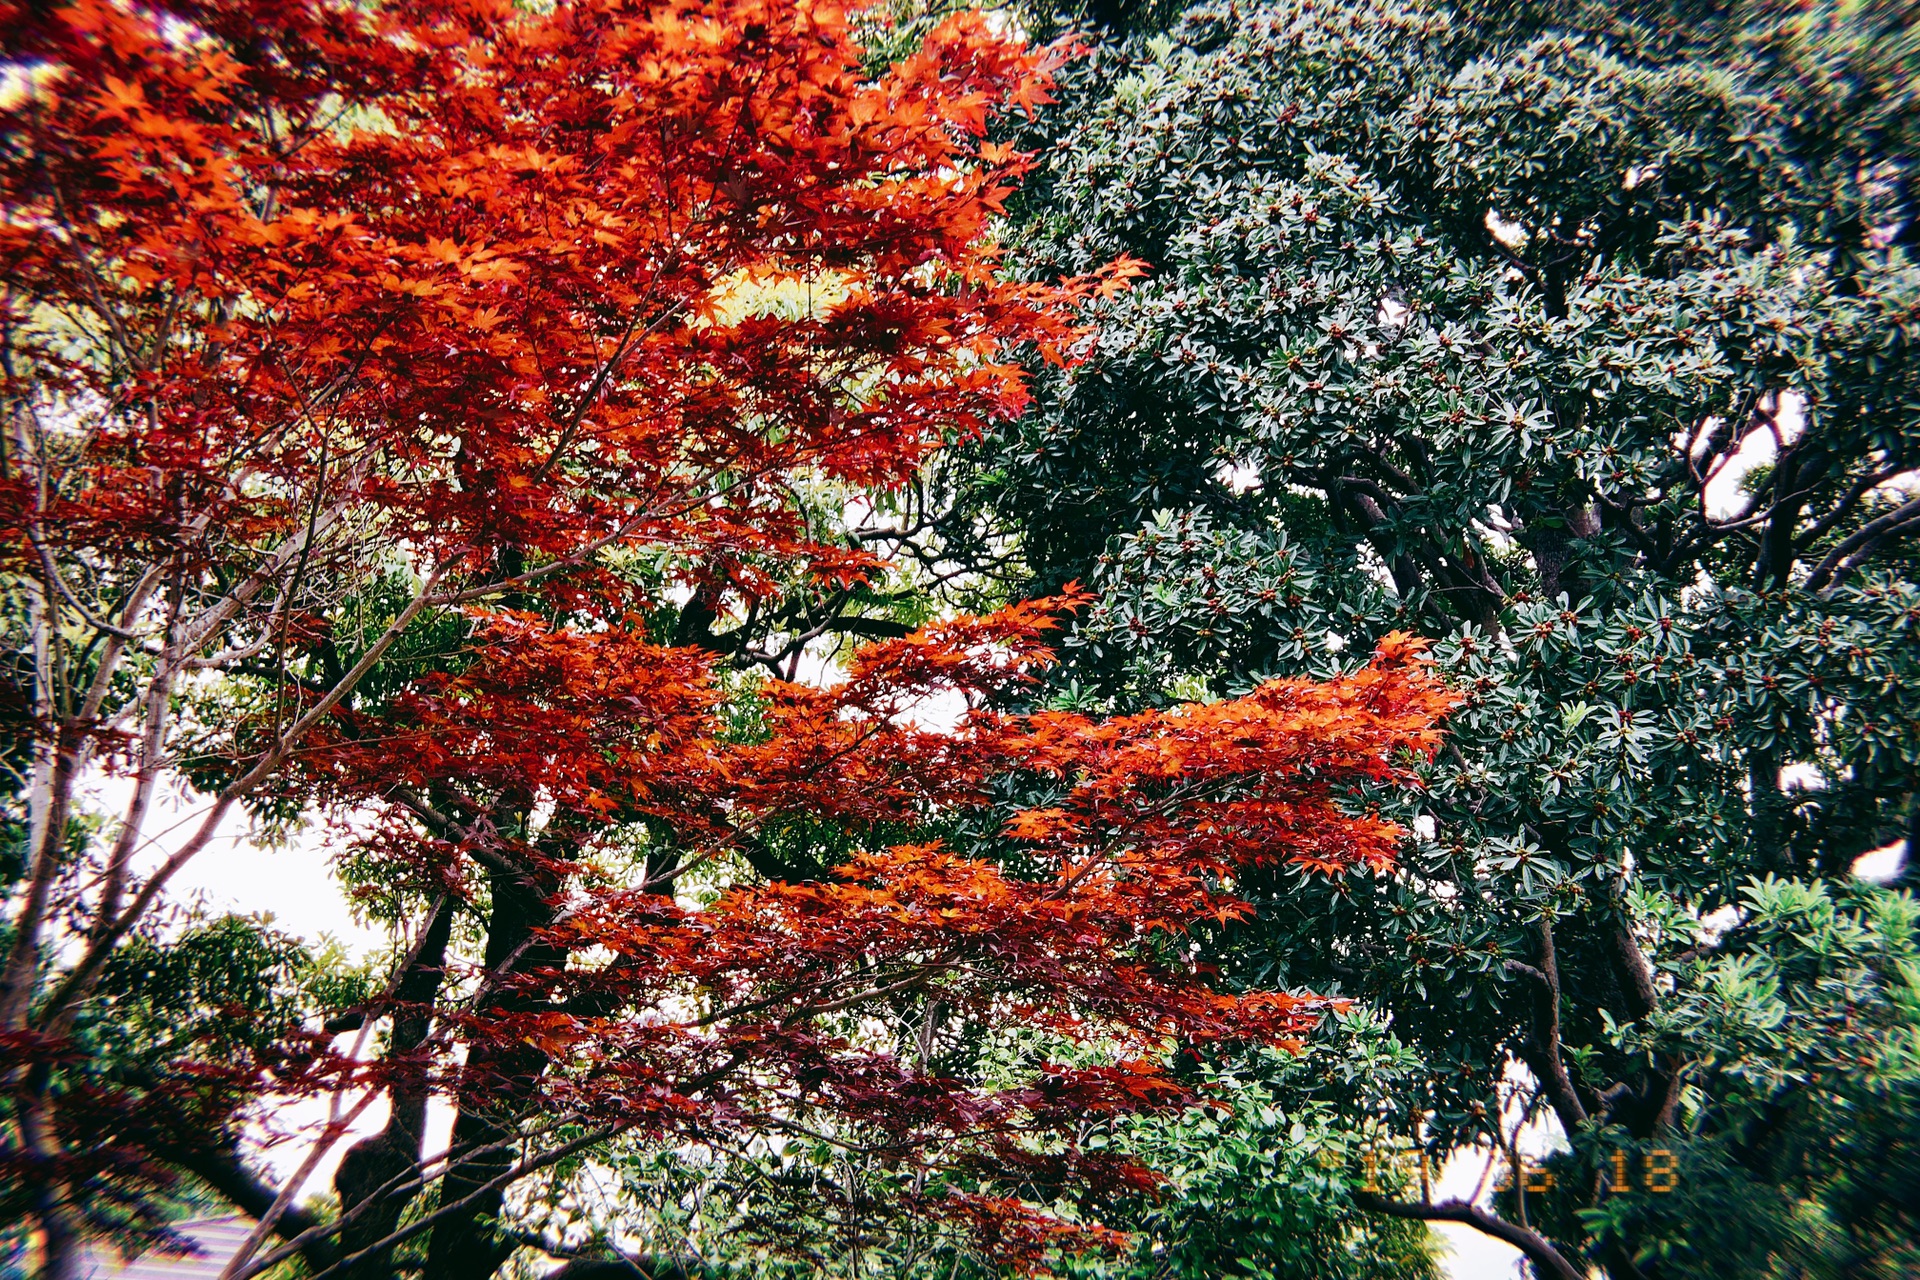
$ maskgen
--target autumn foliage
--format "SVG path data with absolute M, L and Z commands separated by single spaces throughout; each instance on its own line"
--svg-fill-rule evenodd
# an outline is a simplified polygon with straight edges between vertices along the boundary
M 1076 302 L 1131 272 L 1040 286 L 1001 275 L 990 227 L 1028 160 L 987 138 L 989 116 L 1041 102 L 1057 51 L 1031 51 L 964 15 L 872 79 L 842 10 L 779 0 L 664 3 L 128 4 L 86 0 L 61 8 L 1 6 L 10 72 L 0 164 L 8 430 L 0 567 L 27 592 L 28 856 L 0 1006 L 10 1049 L 7 1172 L 21 1178 L 54 1253 L 81 1232 L 102 1170 L 181 1168 L 261 1214 L 323 1274 L 390 1275 L 395 1250 L 423 1238 L 428 1277 L 488 1275 L 518 1246 L 495 1219 L 513 1182 L 623 1134 L 700 1143 L 809 1134 L 872 1145 L 929 1173 L 916 1204 L 1016 1264 L 1101 1233 L 1052 1212 L 1151 1178 L 1076 1141 L 1086 1119 L 1183 1101 L 1173 1051 L 1297 1037 L 1323 1002 L 1276 992 L 1224 990 L 1186 961 L 1185 933 L 1243 912 L 1232 887 L 1243 868 L 1285 862 L 1329 874 L 1389 864 L 1398 835 L 1352 797 L 1430 749 L 1448 699 L 1411 643 L 1390 639 L 1369 667 L 1333 683 L 1274 682 L 1241 699 L 1107 720 L 1022 707 L 1064 597 L 937 624 L 863 648 L 837 684 L 740 683 L 716 656 L 712 629 L 789 595 L 848 589 L 884 570 L 867 544 L 819 529 L 798 490 L 882 491 L 908 482 L 930 452 L 1026 405 L 1016 355 L 1073 358 Z M 332 813 L 338 853 L 412 920 L 389 983 L 306 1040 L 221 1066 L 255 1094 L 381 1090 L 390 1119 L 341 1164 L 338 1221 L 311 1221 L 235 1163 L 231 1114 L 116 1105 L 57 1083 L 77 1068 L 69 1038 L 117 949 L 139 935 L 169 880 L 235 808 Z M 1062 1049 L 1007 1079 L 961 1073 L 875 1029 L 910 1008 L 920 1026 L 1015 1021 Z M 170 771 L 187 771 L 211 807 L 158 864 L 139 861 L 150 800 Z M 66 836 L 83 779 L 122 776 L 131 800 L 100 850 Z M 450 1158 L 423 1159 L 421 1118 L 435 1093 L 457 1110 Z M 384 1053 L 354 1058 L 329 1034 L 384 1025 Z M 181 713 L 213 682 L 229 692 L 220 715 Z M 938 698 L 969 708 L 949 727 L 920 727 Z M 437 1209 L 401 1219 L 437 1178 Z
M 397 698 L 383 723 L 346 715 L 302 765 L 332 799 L 371 802 L 432 792 L 451 813 L 411 800 L 387 808 L 390 823 L 360 839 L 429 894 L 476 871 L 540 886 L 542 905 L 517 957 L 460 975 L 478 990 L 457 1030 L 470 1052 L 457 1086 L 480 1101 L 514 1094 L 522 1111 L 573 1116 L 602 1134 L 839 1133 L 986 1183 L 1036 1183 L 1091 1197 L 1151 1181 L 1150 1173 L 1065 1143 L 1090 1117 L 1178 1103 L 1191 1095 L 1168 1071 L 1173 1046 L 1283 1044 L 1309 1026 L 1324 1002 L 1275 992 L 1220 990 L 1182 963 L 1182 939 L 1192 927 L 1241 915 L 1232 880 L 1244 868 L 1288 862 L 1326 873 L 1388 866 L 1399 831 L 1336 802 L 1354 782 L 1396 779 L 1405 753 L 1432 750 L 1435 719 L 1450 702 L 1410 644 L 1389 642 L 1367 669 L 1328 684 L 1276 681 L 1241 699 L 1101 721 L 1059 711 L 1012 715 L 977 706 L 948 731 L 918 728 L 911 712 L 943 692 L 1003 703 L 1048 656 L 1042 640 L 1068 598 L 955 621 L 860 651 L 845 681 L 827 688 L 773 683 L 760 691 L 758 731 L 743 742 L 723 734 L 703 659 L 619 632 L 539 631 L 503 622 L 470 669 Z M 957 1025 L 1011 1016 L 1067 1045 L 1099 1046 L 1106 1066 L 1044 1064 L 1026 1080 L 997 1084 L 945 1076 L 857 1024 L 908 1005 Z M 919 1211 L 961 1214 L 1031 1263 L 1059 1231 L 1030 1204 L 957 1191 Z M 843 839 L 851 855 L 815 877 L 782 879 L 767 849 L 799 826 Z M 748 864 L 769 872 L 697 904 L 683 890 L 715 867 Z M 656 833 L 627 877 L 606 875 L 638 823 Z M 514 838 L 499 819 L 534 806 L 544 813 L 536 836 Z M 1007 802 L 1007 780 L 1025 779 L 1047 803 Z

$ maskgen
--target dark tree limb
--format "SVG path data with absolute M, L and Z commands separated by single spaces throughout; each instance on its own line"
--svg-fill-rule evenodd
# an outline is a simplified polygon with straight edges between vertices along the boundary
M 235 1151 L 229 1148 L 171 1146 L 155 1153 L 193 1175 L 237 1208 L 258 1221 L 276 1202 L 280 1189 L 267 1183 L 247 1167 Z M 307 1235 L 298 1251 L 313 1271 L 319 1272 L 339 1262 L 341 1253 L 333 1241 L 323 1235 L 311 1235 L 324 1224 L 304 1209 L 289 1203 L 274 1222 L 274 1232 L 288 1242 Z
M 498 1214 L 507 1184 L 499 1179 L 515 1165 L 512 1152 L 506 1147 L 549 1065 L 548 1055 L 532 1044 L 472 1044 L 455 1098 L 454 1148 L 475 1147 L 477 1154 L 449 1162 L 442 1181 L 442 1195 L 457 1209 L 435 1225 L 428 1243 L 425 1280 L 459 1280 L 491 1274 L 517 1247 L 484 1225 Z M 541 939 L 542 931 L 554 923 L 557 907 L 548 884 L 530 883 L 531 876 L 490 875 L 491 902 L 483 964 L 489 975 L 503 975 L 513 966 L 550 971 L 563 967 L 568 956 L 563 947 Z M 544 1002 L 536 992 L 490 990 L 482 1013 L 495 1017 L 533 1011 Z
M 429 1098 L 426 1064 L 405 1062 L 423 1046 L 431 1030 L 433 1003 L 440 990 L 457 905 L 451 894 L 442 893 L 432 908 L 419 943 L 394 981 L 391 999 L 396 1005 L 386 1058 L 404 1065 L 389 1087 L 389 1117 L 382 1130 L 349 1146 L 336 1171 L 334 1185 L 343 1211 L 374 1201 L 366 1215 L 344 1222 L 339 1238 L 343 1251 L 356 1254 L 397 1227 L 413 1195 L 382 1195 L 381 1189 L 404 1178 L 420 1162 Z M 391 1273 L 391 1257 L 376 1253 L 346 1272 L 351 1277 L 374 1280 Z
M 1809 486 L 1802 486 L 1801 477 L 1810 472 L 1815 478 L 1825 473 L 1826 465 L 1822 457 L 1803 459 L 1795 449 L 1789 448 L 1780 452 L 1770 486 L 1775 496 L 1761 538 L 1760 550 L 1753 567 L 1753 584 L 1756 590 L 1779 589 L 1786 585 L 1794 562 L 1794 532 Z M 1776 425 L 1774 432 L 1777 441 L 1779 433 Z
M 1353 1202 L 1363 1210 L 1400 1218 L 1425 1221 L 1452 1221 L 1466 1224 L 1521 1251 L 1542 1275 L 1558 1280 L 1585 1280 L 1585 1275 L 1544 1236 L 1534 1230 L 1511 1223 L 1476 1205 L 1461 1200 L 1450 1200 L 1434 1204 L 1395 1201 L 1371 1192 L 1355 1189 L 1350 1192 Z
M 1541 945 L 1540 973 L 1547 988 L 1538 999 L 1539 1011 L 1535 1034 L 1540 1051 L 1541 1062 L 1563 1123 L 1570 1132 L 1590 1118 L 1563 1061 L 1560 1024 L 1561 984 L 1551 920 L 1544 916 L 1536 923 Z
M 1854 508 L 1867 492 L 1900 474 L 1902 467 L 1891 465 L 1859 477 L 1835 503 L 1835 505 L 1799 536 L 1799 553 L 1803 553 L 1833 529 Z
M 1850 570 L 1864 562 L 1884 539 L 1903 535 L 1920 528 L 1920 498 L 1915 498 L 1870 522 L 1836 546 L 1809 577 L 1805 585 L 1809 591 L 1819 592 L 1836 587 Z
M 1652 1013 L 1657 1004 L 1658 996 L 1651 965 L 1633 934 L 1623 912 L 1612 921 L 1609 934 L 1629 998 L 1629 1012 L 1634 1019 L 1643 1018 Z

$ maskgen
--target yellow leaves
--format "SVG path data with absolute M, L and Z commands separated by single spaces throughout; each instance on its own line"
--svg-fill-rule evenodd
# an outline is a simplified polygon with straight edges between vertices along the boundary
M 823 318 L 850 298 L 856 278 L 849 272 L 829 269 L 805 275 L 771 267 L 741 269 L 721 279 L 695 307 L 696 314 L 707 322 L 723 327 L 735 325 L 752 318 L 769 317 L 797 321 Z

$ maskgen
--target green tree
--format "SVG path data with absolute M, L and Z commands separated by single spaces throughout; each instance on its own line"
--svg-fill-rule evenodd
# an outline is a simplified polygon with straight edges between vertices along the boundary
M 1132 706 L 1245 688 L 1268 674 L 1341 669 L 1392 627 L 1423 631 L 1467 698 L 1421 793 L 1370 796 L 1413 830 L 1397 874 L 1242 881 L 1261 913 L 1208 939 L 1212 959 L 1243 980 L 1338 990 L 1376 1005 L 1424 1065 L 1388 1118 L 1431 1149 L 1496 1139 L 1514 1061 L 1573 1143 L 1558 1192 L 1493 1222 L 1546 1272 L 1572 1276 L 1584 1254 L 1618 1277 L 1728 1274 L 1709 1241 L 1743 1241 L 1747 1274 L 1798 1274 L 1834 1255 L 1811 1225 L 1906 1156 L 1856 1130 L 1824 1174 L 1796 1180 L 1739 1135 L 1753 1106 L 1804 1111 L 1816 1091 L 1786 1068 L 1790 1047 L 1682 1019 L 1704 956 L 1791 971 L 1800 927 L 1754 932 L 1753 876 L 1834 881 L 1862 854 L 1920 833 L 1920 609 L 1911 536 L 1920 532 L 1920 272 L 1913 263 L 1917 38 L 1911 19 L 1889 4 L 1535 6 L 1300 3 L 1198 7 L 1165 33 L 1102 48 L 1037 135 L 1044 171 L 1022 198 L 1020 255 L 1042 277 L 1132 254 L 1151 266 L 1140 286 L 1108 304 L 1088 362 L 1044 381 L 1040 411 L 975 448 L 946 475 L 956 530 L 997 528 L 1038 584 L 1094 581 L 1103 595 L 1072 636 L 1058 697 L 1090 706 Z M 1598 1175 L 1614 1150 L 1673 1150 L 1687 1195 L 1654 1202 Z M 1893 1273 L 1913 1221 L 1898 1215 L 1862 1232 L 1853 1274 Z M 1913 1079 L 1888 1067 L 1875 1087 L 1888 1115 L 1912 1115 Z M 1846 1008 L 1809 989 L 1782 1006 L 1788 1025 Z M 1433 1217 L 1467 1212 L 1356 1194 L 1370 1208 Z M 1884 987 L 1910 982 L 1884 952 L 1860 961 Z
M 114 954 L 94 999 L 73 1028 L 70 1070 L 57 1078 L 63 1139 L 91 1168 L 77 1206 L 88 1235 L 130 1254 L 181 1245 L 168 1224 L 192 1214 L 223 1211 L 223 1199 L 234 1198 L 256 1215 L 266 1204 L 234 1191 L 252 1182 L 238 1154 L 259 1098 L 303 1089 L 313 1071 L 325 1070 L 323 1022 L 327 1012 L 368 998 L 371 971 L 348 963 L 335 946 L 313 946 L 272 928 L 270 921 L 234 915 L 209 916 L 177 911 L 158 917 Z M 0 1258 L 22 1243 L 31 1214 L 30 1180 L 9 1180 L 0 1194 L 0 1222 L 20 1226 L 0 1239 Z M 307 1210 L 291 1208 L 295 1223 L 312 1223 Z
M 1902 1277 L 1920 1266 L 1920 1005 L 1920 911 L 1910 895 L 1846 885 L 1830 887 L 1770 878 L 1750 883 L 1739 896 L 1745 918 L 1733 938 L 1672 968 L 1673 986 L 1653 1016 L 1609 1031 L 1613 1046 L 1625 1052 L 1685 1058 L 1692 1064 L 1688 1116 L 1673 1129 L 1667 1175 L 1648 1174 L 1648 1162 L 1625 1160 L 1625 1134 L 1555 1160 L 1557 1181 L 1577 1185 L 1617 1168 L 1641 1188 L 1667 1186 L 1667 1192 L 1614 1196 L 1595 1209 L 1555 1196 L 1537 1208 L 1566 1233 L 1639 1247 L 1676 1272 L 1766 1274 L 1787 1258 L 1811 1275 Z M 1644 913 L 1660 934 L 1683 921 L 1658 919 L 1662 903 L 1649 902 Z

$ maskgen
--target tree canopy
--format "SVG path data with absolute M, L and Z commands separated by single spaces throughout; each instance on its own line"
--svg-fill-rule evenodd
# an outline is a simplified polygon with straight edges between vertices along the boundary
M 84 1236 L 165 1234 L 152 1200 L 185 1174 L 260 1220 L 234 1276 L 294 1261 L 316 1276 L 487 1276 L 532 1244 L 509 1197 L 624 1141 L 698 1160 L 810 1141 L 881 1154 L 896 1175 L 884 1204 L 939 1226 L 942 1254 L 1031 1269 L 1052 1250 L 1108 1243 L 1101 1202 L 1152 1180 L 1128 1152 L 1087 1143 L 1088 1123 L 1187 1100 L 1173 1050 L 1291 1043 L 1327 1005 L 1308 993 L 1220 987 L 1179 948 L 1194 923 L 1242 914 L 1233 881 L 1257 862 L 1387 866 L 1399 828 L 1341 799 L 1349 786 L 1404 776 L 1452 699 L 1410 639 L 1384 639 L 1376 666 L 1330 681 L 1276 681 L 1235 700 L 1096 719 L 1021 705 L 1074 592 L 917 626 L 870 613 L 897 530 L 876 514 L 938 445 L 974 437 L 1027 404 L 1021 357 L 1071 359 L 1077 304 L 1127 277 L 1125 260 L 1043 285 L 1002 272 L 989 230 L 1027 159 L 986 133 L 992 114 L 1041 104 L 1056 61 L 964 14 L 875 77 L 840 10 L 785 2 L 634 7 L 597 2 L 534 10 L 487 4 L 13 8 L 5 16 L 21 89 L 6 104 L 6 550 L 17 768 L 8 816 L 19 847 L 5 975 L 7 1201 L 32 1219 L 46 1276 L 73 1276 Z M 169 879 L 238 811 L 271 825 L 318 813 L 367 908 L 393 923 L 400 951 L 382 976 L 328 990 L 257 927 L 228 919 L 174 931 L 159 911 Z M 315 1211 L 250 1167 L 242 1139 L 254 1103 L 331 1099 L 314 1161 L 377 1099 L 387 1120 L 340 1161 L 331 1208 Z M 793 683 L 808 638 L 831 631 L 876 637 L 833 683 Z M 209 803 L 150 857 L 155 792 L 179 776 Z M 1032 1039 L 989 1071 L 978 1044 L 1008 1018 Z M 424 1146 L 431 1097 L 455 1110 L 449 1151 Z M 952 728 L 921 727 L 936 695 L 962 701 Z M 684 1267 L 610 1253 L 575 1267 Z M 194 958 L 234 943 L 225 972 Z
M 1907 1265 L 1913 1225 L 1861 1234 L 1811 1186 L 1832 1173 L 1816 1144 L 1783 1146 L 1786 1111 L 1805 1116 L 1845 1067 L 1674 1019 L 1712 991 L 1800 1028 L 1865 1007 L 1818 985 L 1787 994 L 1785 948 L 1821 945 L 1783 925 L 1782 895 L 1836 893 L 1857 858 L 1920 832 L 1913 534 L 1920 531 L 1913 120 L 1915 34 L 1894 6 L 1454 6 L 1383 2 L 1200 7 L 1076 66 L 1063 105 L 1026 136 L 1043 161 L 1019 201 L 1020 257 L 1037 277 L 1128 254 L 1149 264 L 1136 288 L 1099 306 L 1098 344 L 1086 361 L 1042 377 L 1037 410 L 970 448 L 948 475 L 959 506 L 1015 528 L 1028 582 L 1089 581 L 1101 595 L 1067 639 L 1057 687 L 1075 706 L 1127 708 L 1348 668 L 1388 629 L 1420 631 L 1462 696 L 1441 753 L 1390 807 L 1415 833 L 1392 876 L 1301 877 L 1283 870 L 1242 885 L 1257 914 L 1223 926 L 1206 947 L 1234 980 L 1334 990 L 1377 1007 L 1425 1064 L 1415 1083 L 1349 1091 L 1347 1116 L 1437 1151 L 1505 1141 L 1519 1063 L 1522 1101 L 1550 1109 L 1571 1142 L 1550 1195 L 1501 1208 L 1541 1273 L 1575 1275 L 1589 1258 L 1619 1277 Z M 1888 1013 L 1891 1039 L 1861 1061 L 1884 1104 L 1911 1115 L 1910 1014 Z M 1654 1148 L 1675 1151 L 1688 1196 L 1652 1197 L 1609 1177 L 1616 1150 L 1632 1169 Z M 1883 1009 L 1911 1009 L 1911 974 L 1892 958 L 1868 964 Z M 1904 906 L 1862 908 L 1904 947 Z M 1373 1196 L 1376 1210 L 1446 1216 Z
M 1436 1271 L 1423 1223 L 1450 1219 L 1515 1245 L 1541 1277 L 1902 1276 L 1915 1267 L 1920 1021 L 1911 856 L 1888 888 L 1851 873 L 1920 837 L 1920 381 L 1915 154 L 1920 35 L 1899 5 L 1375 1 L 876 11 L 784 0 L 0 4 L 6 437 L 0 450 L 7 671 L 0 1206 L 33 1229 L 41 1272 L 67 1280 L 87 1239 L 154 1244 L 184 1203 L 226 1202 L 261 1224 L 231 1272 L 339 1278 L 634 1275 L 1423 1278 Z M 230 822 L 320 842 L 392 953 L 354 966 L 261 923 L 177 907 L 168 884 Z M 323 1198 L 265 1174 L 248 1145 L 262 1107 L 330 1107 L 311 1159 L 345 1149 Z M 1499 1191 L 1449 1199 L 1393 1152 L 1477 1153 Z M 180 786 L 203 801 L 188 829 L 159 830 L 157 797 Z M 1560 1145 L 1528 1168 L 1516 1134 L 1545 1124 Z

